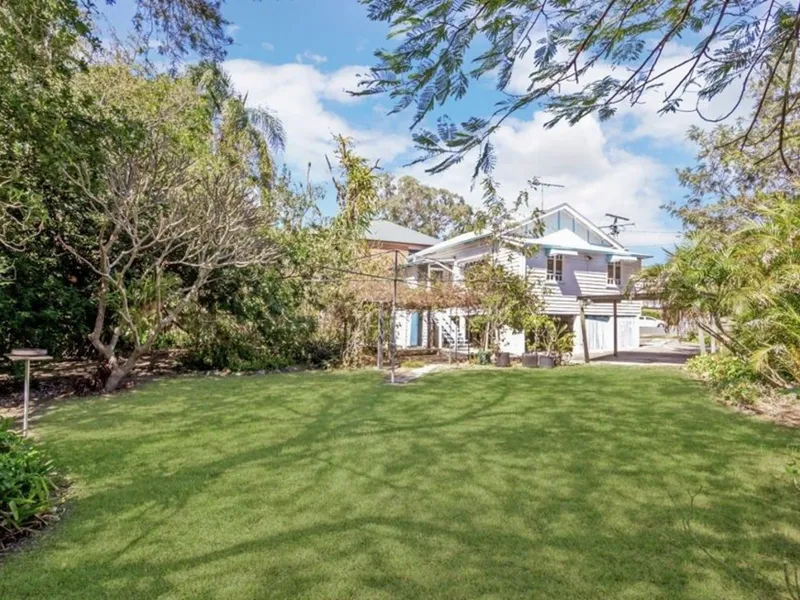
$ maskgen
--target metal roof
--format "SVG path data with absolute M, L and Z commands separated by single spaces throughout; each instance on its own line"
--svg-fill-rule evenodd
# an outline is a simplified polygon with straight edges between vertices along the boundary
M 632 254 L 626 250 L 616 247 L 591 244 L 581 238 L 573 232 L 567 229 L 563 229 L 539 238 L 524 238 L 523 242 L 529 245 L 540 245 L 549 248 L 555 248 L 568 249 L 605 254 L 628 256 Z
M 367 231 L 365 238 L 370 241 L 390 242 L 421 246 L 430 246 L 440 243 L 438 239 L 392 222 L 384 220 L 372 220 Z

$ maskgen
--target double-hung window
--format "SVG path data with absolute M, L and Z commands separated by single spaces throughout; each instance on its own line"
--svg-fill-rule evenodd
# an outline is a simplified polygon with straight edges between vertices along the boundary
M 613 286 L 621 286 L 621 262 L 613 262 L 607 264 L 607 281 L 608 285 Z
M 547 281 L 555 281 L 560 282 L 563 278 L 563 257 L 560 255 L 554 255 L 552 256 L 548 256 L 547 261 L 547 270 L 546 277 Z

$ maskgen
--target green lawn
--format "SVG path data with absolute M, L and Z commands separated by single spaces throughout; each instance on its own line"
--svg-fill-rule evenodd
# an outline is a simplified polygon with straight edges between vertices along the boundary
M 27 549 L 8 558 L 0 568 L 0 598 L 232 598 L 758 598 L 784 597 L 783 562 L 800 566 L 800 496 L 784 469 L 799 433 L 741 416 L 714 404 L 700 387 L 674 370 L 616 367 L 579 367 L 548 371 L 472 369 L 429 376 L 404 387 L 388 387 L 373 373 L 317 373 L 229 379 L 179 379 L 151 384 L 132 393 L 66 402 L 34 423 L 49 449 L 75 481 L 65 518 Z

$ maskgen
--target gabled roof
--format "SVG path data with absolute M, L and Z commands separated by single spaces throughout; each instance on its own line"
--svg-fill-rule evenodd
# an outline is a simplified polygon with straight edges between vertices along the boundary
M 567 249 L 606 254 L 631 255 L 628 251 L 623 248 L 591 244 L 579 236 L 569 229 L 562 229 L 539 238 L 524 238 L 525 244 L 542 246 L 546 248 Z
M 370 241 L 389 242 L 421 246 L 430 246 L 440 243 L 438 239 L 392 222 L 384 220 L 372 220 L 367 231 L 365 238 Z
M 613 248 L 624 249 L 624 246 L 617 240 L 601 229 L 581 213 L 567 203 L 562 203 L 550 210 L 549 210 L 547 214 L 552 214 L 560 210 L 565 210 L 577 218 L 585 226 L 603 240 L 610 244 Z
M 522 220 L 512 225 L 509 229 L 514 229 L 531 223 L 537 219 L 543 219 L 562 210 L 566 211 L 572 215 L 593 233 L 603 240 L 610 244 L 610 249 L 626 250 L 620 243 L 597 226 L 567 203 L 562 203 L 548 209 L 538 217 Z M 477 232 L 468 232 L 441 242 L 417 253 L 411 258 L 411 262 L 415 262 L 424 257 L 439 253 L 445 250 L 465 244 L 475 240 L 487 237 L 491 233 L 487 230 Z

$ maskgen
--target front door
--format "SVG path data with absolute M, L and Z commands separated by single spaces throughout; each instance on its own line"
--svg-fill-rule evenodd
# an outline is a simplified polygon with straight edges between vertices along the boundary
M 421 345 L 422 334 L 422 320 L 419 312 L 415 312 L 411 314 L 410 333 L 410 346 L 415 347 Z

